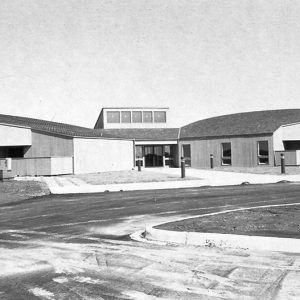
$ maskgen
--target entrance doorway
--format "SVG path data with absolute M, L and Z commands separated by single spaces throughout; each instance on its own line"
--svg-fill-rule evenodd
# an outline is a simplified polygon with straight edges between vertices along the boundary
M 163 165 L 163 146 L 145 146 L 144 150 L 145 158 L 145 167 L 162 167 Z

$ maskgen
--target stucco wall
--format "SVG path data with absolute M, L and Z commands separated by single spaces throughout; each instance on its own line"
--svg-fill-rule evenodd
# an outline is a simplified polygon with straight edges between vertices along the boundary
M 53 157 L 58 156 L 62 157 L 66 156 L 71 157 L 73 156 L 73 143 L 72 138 L 55 135 L 43 133 L 32 131 L 32 146 L 26 152 L 24 156 L 25 158 L 44 157 Z
M 32 142 L 31 137 L 31 130 L 29 129 L 10 126 L 2 125 L 0 125 L 0 146 L 27 146 L 31 145 Z
M 129 170 L 133 168 L 133 160 L 134 156 L 133 149 L 133 141 L 125 140 L 101 139 L 92 139 L 74 138 L 74 173 L 77 174 L 84 173 L 101 172 L 110 171 L 125 170 Z
M 258 165 L 257 160 L 257 141 L 267 140 L 269 145 L 269 165 L 274 166 L 274 161 L 273 140 L 272 136 L 253 136 L 249 137 L 241 137 L 223 138 L 219 138 L 204 140 L 185 140 L 180 141 L 179 146 L 180 155 L 181 157 L 182 144 L 191 144 L 191 167 L 196 168 L 210 168 L 210 154 L 213 154 L 214 158 L 214 166 L 221 166 L 221 143 L 231 142 L 232 160 L 232 166 L 239 167 L 254 167 Z

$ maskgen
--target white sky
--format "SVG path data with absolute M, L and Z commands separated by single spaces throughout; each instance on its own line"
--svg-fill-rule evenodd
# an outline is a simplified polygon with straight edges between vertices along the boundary
M 169 120 L 170 126 L 179 126 L 204 118 L 223 114 L 254 110 L 288 108 L 300 108 L 300 1 L 278 0 L 185 0 L 117 0 L 0 0 L 0 113 L 26 116 L 93 127 L 101 108 L 106 106 L 170 106 Z

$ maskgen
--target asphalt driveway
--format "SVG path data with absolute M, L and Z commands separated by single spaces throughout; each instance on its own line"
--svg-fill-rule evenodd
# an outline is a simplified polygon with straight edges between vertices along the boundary
M 246 186 L 219 188 L 202 188 L 127 192 L 61 196 L 51 195 L 0 205 L 0 299 L 7 299 L 225 299 L 284 299 L 288 297 L 296 299 L 300 296 L 299 277 L 300 256 L 284 253 L 251 252 L 244 250 L 225 250 L 210 248 L 156 245 L 130 241 L 128 234 L 150 225 L 174 220 L 178 217 L 195 215 L 236 208 L 272 204 L 299 202 L 300 184 L 277 184 L 275 185 Z

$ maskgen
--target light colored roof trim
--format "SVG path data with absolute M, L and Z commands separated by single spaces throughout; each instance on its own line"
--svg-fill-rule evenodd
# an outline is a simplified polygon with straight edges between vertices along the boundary
M 168 107 L 103 107 L 102 110 L 107 109 L 114 109 L 118 110 L 127 109 L 133 110 L 140 109 L 149 109 L 153 110 L 154 109 L 162 109 L 167 110 L 170 108 Z
M 103 136 L 98 137 L 90 136 L 92 137 L 86 136 L 72 136 L 73 138 L 80 139 L 95 139 L 110 140 L 119 140 L 134 141 L 134 139 L 119 138 L 117 137 L 107 137 Z
M 294 123 L 282 124 L 282 125 L 277 128 L 289 126 L 298 125 L 300 124 L 300 122 L 296 122 Z

